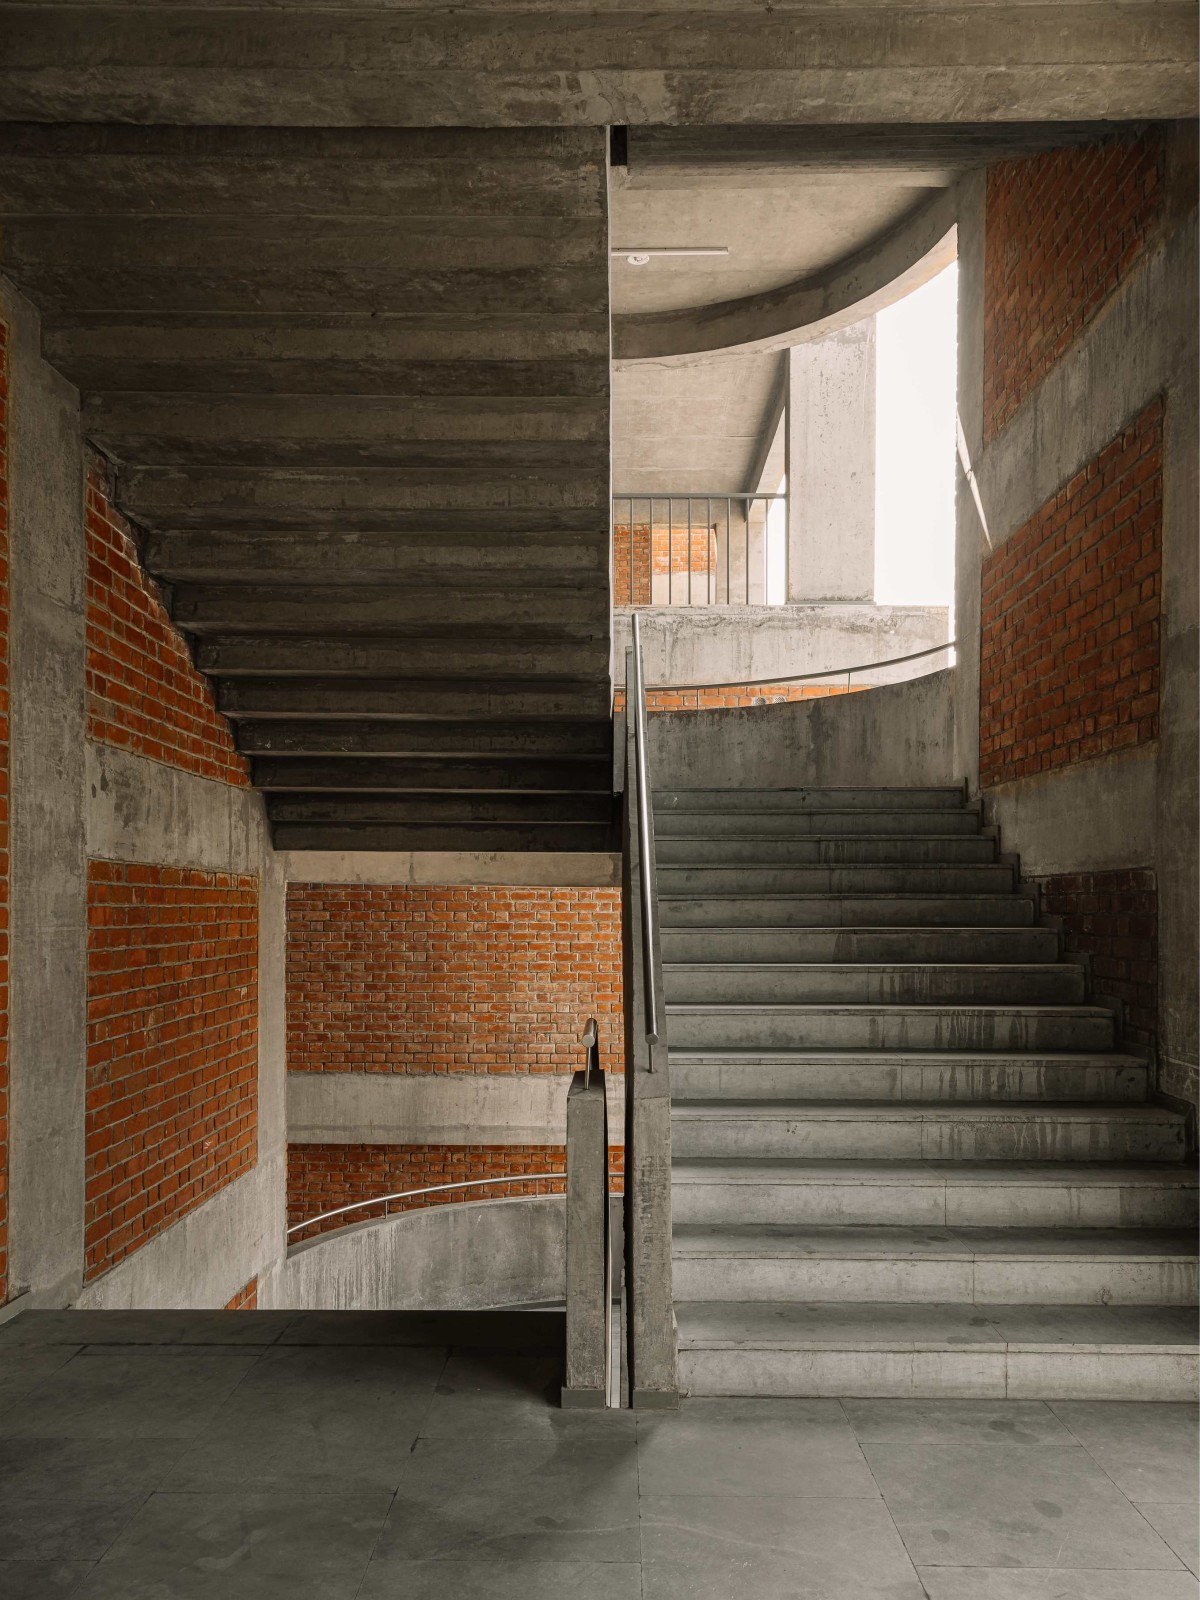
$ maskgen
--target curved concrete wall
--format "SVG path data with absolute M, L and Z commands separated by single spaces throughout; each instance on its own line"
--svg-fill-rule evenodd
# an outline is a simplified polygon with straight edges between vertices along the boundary
M 826 699 L 726 710 L 655 713 L 648 719 L 653 780 L 657 788 L 697 787 L 918 786 L 956 783 L 961 779 L 954 747 L 955 668 L 951 668 L 908 681 Z
M 565 1294 L 565 1199 L 564 1195 L 446 1204 L 397 1214 L 326 1234 L 294 1248 L 265 1281 L 259 1281 L 259 1308 L 350 1310 L 379 1309 L 474 1309 L 562 1300 Z

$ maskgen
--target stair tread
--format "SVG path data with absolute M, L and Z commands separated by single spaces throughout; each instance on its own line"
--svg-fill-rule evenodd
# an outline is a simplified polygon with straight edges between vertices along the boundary
M 850 1302 L 711 1302 L 677 1302 L 680 1348 L 790 1350 L 828 1349 L 913 1351 L 1006 1350 L 1096 1352 L 1137 1348 L 1193 1354 L 1199 1343 L 1195 1311 L 1189 1307 L 1069 1305 L 977 1305 L 956 1303 Z
M 966 1119 L 1007 1121 L 1040 1117 L 1056 1121 L 1072 1118 L 1090 1121 L 1144 1121 L 1174 1126 L 1184 1122 L 1183 1114 L 1162 1106 L 1138 1103 L 1050 1103 L 1043 1101 L 970 1102 L 871 1101 L 843 1102 L 789 1100 L 727 1100 L 672 1100 L 672 1116 L 718 1121 L 744 1116 L 759 1119 L 769 1117 L 832 1121 L 855 1121 L 878 1120 L 882 1112 L 892 1121 L 946 1120 L 959 1121 Z
M 803 1064 L 923 1064 L 952 1067 L 956 1066 L 1027 1065 L 1042 1063 L 1054 1066 L 1093 1066 L 1097 1065 L 1146 1067 L 1142 1057 L 1117 1051 L 1001 1051 L 928 1051 L 901 1049 L 859 1050 L 757 1049 L 671 1047 L 670 1060 L 685 1065 L 704 1064 L 746 1065 L 790 1063 Z
M 1014 1013 L 1052 1017 L 1072 1016 L 1109 1019 L 1113 1015 L 1107 1008 L 1083 1003 L 993 1002 L 968 1002 L 938 1001 L 921 1005 L 905 1002 L 874 1001 L 870 1002 L 810 1002 L 796 1001 L 768 1002 L 751 1001 L 667 1001 L 667 1012 L 692 1015 L 719 1014 L 734 1012 L 762 1014 L 881 1014 L 890 1016 L 907 1013 L 928 1014 L 932 1012 L 961 1013 Z
M 1058 1259 L 1063 1260 L 1194 1260 L 1198 1253 L 1195 1231 L 1187 1228 L 1113 1228 L 1095 1229 L 953 1226 L 911 1226 L 887 1224 L 817 1224 L 679 1223 L 673 1229 L 673 1255 L 677 1258 L 731 1257 L 812 1260 L 975 1260 L 983 1257 L 998 1260 Z
M 1029 1162 L 850 1159 L 697 1157 L 676 1161 L 672 1167 L 672 1184 L 773 1184 L 794 1186 L 842 1184 L 850 1186 L 886 1183 L 935 1187 L 947 1184 L 1044 1188 L 1049 1185 L 1173 1188 L 1194 1189 L 1200 1186 L 1200 1174 L 1192 1164 Z
M 756 969 L 787 972 L 846 972 L 850 973 L 950 971 L 1020 973 L 1032 973 L 1041 976 L 1053 969 L 1072 974 L 1080 970 L 1075 964 L 1067 962 L 1040 963 L 1020 962 L 989 962 L 969 963 L 945 961 L 902 962 L 896 961 L 821 962 L 769 961 L 756 959 L 738 962 L 728 961 L 663 962 L 664 972 L 677 969 L 686 972 L 735 970 L 741 972 Z

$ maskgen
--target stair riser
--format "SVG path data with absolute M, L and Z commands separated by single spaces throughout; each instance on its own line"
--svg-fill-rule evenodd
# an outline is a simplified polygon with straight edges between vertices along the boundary
M 1014 886 L 1013 869 L 1005 863 L 949 867 L 927 866 L 795 866 L 710 868 L 660 867 L 658 873 L 658 888 L 661 896 L 726 894 L 743 896 L 792 893 L 902 895 L 906 894 L 971 895 L 1010 893 Z
M 792 930 L 782 929 L 670 929 L 662 931 L 662 958 L 666 964 L 701 963 L 809 962 L 842 964 L 903 962 L 997 964 L 1055 963 L 1059 958 L 1058 936 L 1050 929 L 935 929 L 869 930 L 847 929 Z
M 1193 1305 L 1197 1298 L 1196 1260 L 1068 1260 L 1052 1257 L 1002 1261 L 828 1259 L 808 1260 L 707 1256 L 698 1258 L 676 1257 L 673 1263 L 674 1294 L 681 1299 L 779 1303 L 783 1302 L 1017 1305 Z
M 860 1014 L 819 1010 L 799 1018 L 747 1007 L 716 1014 L 691 1014 L 668 1007 L 668 1036 L 672 1049 L 852 1050 L 1039 1051 L 1105 1051 L 1113 1049 L 1113 1023 L 1105 1014 L 1040 1015 L 1036 1013 L 939 1012 L 935 1009 Z
M 680 1349 L 678 1372 L 682 1390 L 690 1395 L 870 1397 L 893 1398 L 1101 1399 L 1194 1402 L 1200 1389 L 1200 1364 L 1194 1354 L 1161 1353 L 1133 1348 L 1127 1351 L 1091 1352 L 1048 1352 L 830 1349 L 825 1351 Z
M 744 788 L 660 790 L 653 795 L 656 812 L 666 813 L 680 809 L 805 812 L 810 810 L 883 811 L 898 809 L 946 811 L 961 810 L 964 806 L 963 789 L 946 787 L 890 789 L 877 787 L 799 788 L 787 789 L 760 789 Z
M 1086 1001 L 1083 969 L 1067 964 L 1020 968 L 914 966 L 905 971 L 846 967 L 710 966 L 671 964 L 663 974 L 668 1003 L 754 1004 L 1001 1005 L 1076 1005 Z
M 985 1102 L 1040 1099 L 1049 1102 L 1142 1102 L 1146 1098 L 1147 1070 L 1141 1066 L 1095 1067 L 1039 1067 L 1005 1063 L 976 1067 L 915 1067 L 870 1063 L 783 1063 L 693 1064 L 685 1061 L 671 1063 L 672 1092 L 675 1099 L 854 1100 Z
M 683 865 L 692 867 L 778 864 L 785 865 L 821 864 L 836 865 L 883 862 L 910 865 L 937 865 L 988 864 L 996 862 L 995 839 L 980 836 L 955 838 L 888 837 L 787 839 L 732 839 L 672 838 L 668 836 L 657 840 L 657 860 L 659 867 Z
M 672 1185 L 672 1215 L 675 1222 L 726 1225 L 978 1227 L 1114 1228 L 1194 1227 L 1200 1219 L 1196 1189 L 1052 1184 L 1048 1186 L 807 1183 L 681 1183 Z
M 907 897 L 887 896 L 834 897 L 825 895 L 775 895 L 768 897 L 739 895 L 674 897 L 660 891 L 660 920 L 663 928 L 694 928 L 781 927 L 835 928 L 980 927 L 1029 927 L 1033 920 L 1033 901 L 1022 896 L 941 896 Z
M 740 1117 L 719 1121 L 674 1118 L 672 1152 L 678 1160 L 692 1157 L 922 1160 L 1084 1161 L 1180 1161 L 1185 1153 L 1181 1127 L 1160 1121 L 1033 1119 L 896 1121 L 883 1115 L 877 1122 Z
M 752 835 L 762 838 L 822 835 L 851 837 L 882 834 L 917 838 L 934 835 L 979 836 L 983 824 L 978 811 L 895 811 L 891 812 L 815 811 L 806 813 L 683 810 L 655 811 L 655 837 L 660 840 L 685 837 L 717 839 L 732 836 Z

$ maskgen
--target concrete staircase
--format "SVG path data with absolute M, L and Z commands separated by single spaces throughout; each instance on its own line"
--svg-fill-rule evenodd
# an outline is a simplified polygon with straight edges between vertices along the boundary
M 1196 1385 L 1197 1183 L 1178 1114 L 1149 1102 L 1146 1063 L 1116 1047 L 1113 1014 L 1088 1000 L 1085 970 L 1063 959 L 1058 932 L 1039 923 L 1037 903 L 958 788 L 664 792 L 656 797 L 659 890 L 672 1074 L 674 1269 L 682 1387 L 698 1394 L 1186 1398 Z

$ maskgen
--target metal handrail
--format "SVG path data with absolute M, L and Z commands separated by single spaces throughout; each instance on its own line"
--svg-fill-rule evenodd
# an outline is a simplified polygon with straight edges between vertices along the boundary
M 499 1184 L 544 1181 L 548 1179 L 566 1180 L 565 1170 L 548 1172 L 500 1175 L 487 1178 L 423 1187 L 370 1198 L 320 1214 L 286 1229 L 287 1237 L 331 1218 L 369 1207 L 426 1194 Z M 608 1177 L 624 1176 L 624 1168 L 609 1168 Z
M 733 680 L 654 684 L 651 688 L 685 691 L 689 689 L 712 688 L 750 688 L 812 681 L 872 671 L 921 659 L 955 648 L 956 638 L 942 644 L 916 652 L 883 660 L 863 662 L 852 666 L 832 668 L 803 674 L 776 674 L 769 677 L 752 680 L 741 678 Z M 639 618 L 635 612 L 633 620 L 636 631 Z
M 634 682 L 632 688 L 636 769 L 635 777 L 638 824 L 639 859 L 641 867 L 641 905 L 643 936 L 643 959 L 646 1000 L 646 1039 L 653 1044 L 659 1040 L 654 958 L 655 944 L 653 893 L 654 854 L 651 842 L 645 699 L 639 615 L 635 613 L 632 620 Z

